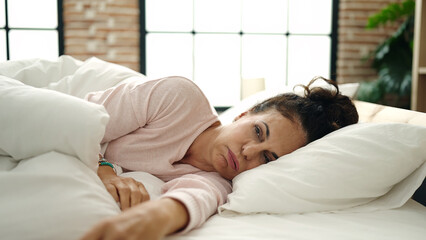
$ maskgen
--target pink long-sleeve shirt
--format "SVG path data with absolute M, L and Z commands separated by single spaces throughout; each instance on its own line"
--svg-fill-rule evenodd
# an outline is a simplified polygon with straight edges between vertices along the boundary
M 129 171 L 142 171 L 150 173 L 166 182 L 163 188 L 163 197 L 170 197 L 183 203 L 187 209 L 190 217 L 189 223 L 183 232 L 188 231 L 201 225 L 210 216 L 216 212 L 217 207 L 225 202 L 227 196 L 231 191 L 231 184 L 215 172 L 206 172 L 187 164 L 177 163 L 182 159 L 197 136 L 214 123 L 219 120 L 216 113 L 201 90 L 191 81 L 182 77 L 167 77 L 160 79 L 147 81 L 143 80 L 123 84 L 105 91 L 89 93 L 85 98 L 89 101 L 100 104 L 105 107 L 110 117 L 102 143 L 108 143 L 105 156 L 109 161 L 118 165 Z

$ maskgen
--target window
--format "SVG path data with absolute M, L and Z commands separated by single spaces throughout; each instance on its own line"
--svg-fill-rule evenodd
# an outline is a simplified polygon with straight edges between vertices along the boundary
M 332 13 L 338 1 L 334 0 L 194 0 L 141 0 L 141 71 L 150 77 L 162 77 L 168 75 L 181 75 L 193 80 L 202 89 L 214 106 L 231 106 L 241 100 L 241 79 L 264 79 L 265 89 L 281 89 L 288 85 L 306 84 L 315 76 L 320 75 L 331 79 L 334 66 L 332 42 L 336 35 L 336 30 L 332 27 L 333 19 Z
M 0 0 L 0 61 L 12 60 L 28 58 L 39 58 L 54 59 L 63 54 L 62 11 L 62 0 Z

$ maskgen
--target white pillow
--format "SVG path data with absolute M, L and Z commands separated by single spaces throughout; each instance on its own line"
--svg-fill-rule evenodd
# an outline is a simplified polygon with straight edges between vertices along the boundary
M 103 106 L 88 102 L 78 98 L 54 91 L 32 87 L 15 80 L 0 75 L 0 110 L 1 114 L 0 123 L 0 153 L 3 155 L 10 155 L 14 160 L 19 160 L 35 156 L 52 151 L 56 151 L 77 157 L 92 169 L 96 171 L 97 165 L 97 156 L 100 151 L 100 142 L 104 134 L 105 129 L 109 116 Z
M 293 91 L 289 88 L 287 88 L 283 91 L 272 91 L 264 90 L 266 91 L 261 91 L 252 95 L 237 103 L 237 104 L 223 112 L 219 115 L 219 118 L 223 125 L 224 124 L 228 124 L 232 122 L 238 115 L 248 110 L 256 104 L 264 100 L 274 96 L 280 93 L 289 92 Z
M 345 95 L 352 99 L 354 99 L 357 94 L 360 84 L 361 83 L 345 83 L 343 84 L 338 84 L 339 90 L 343 96 L 344 95 Z
M 395 208 L 403 205 L 421 184 L 426 175 L 426 127 L 397 123 L 360 123 L 340 129 L 289 154 L 275 161 L 240 174 L 233 181 L 233 191 L 228 197 L 228 202 L 218 208 L 221 215 L 239 213 L 245 214 L 262 212 L 267 213 L 300 213 L 338 210 L 356 212 Z

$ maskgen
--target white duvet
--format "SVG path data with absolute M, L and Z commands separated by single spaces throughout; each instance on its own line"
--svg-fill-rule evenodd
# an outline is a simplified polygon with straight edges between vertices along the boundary
M 144 76 L 129 69 L 94 58 L 82 62 L 67 56 L 61 56 L 56 62 L 37 59 L 6 62 L 0 65 L 0 239 L 79 239 L 89 228 L 102 219 L 120 213 L 119 208 L 96 175 L 97 155 L 101 150 L 99 143 L 103 136 L 109 116 L 103 107 L 86 101 L 82 99 L 88 92 L 106 89 L 126 81 L 141 80 Z M 258 214 L 227 214 L 234 217 L 215 215 L 201 228 L 182 236 L 171 236 L 170 239 L 347 239 L 422 239 L 426 234 L 426 208 L 411 200 L 401 208 L 393 210 L 354 213 Z M 257 190 L 255 185 L 241 184 L 247 174 L 235 180 L 238 187 L 229 200 L 233 205 L 227 207 L 230 213 L 241 212 L 239 208 L 253 209 L 268 203 L 246 201 L 239 197 Z M 125 173 L 125 175 L 143 182 L 152 198 L 159 196 L 162 181 L 148 173 Z M 426 166 L 421 165 L 423 158 L 417 162 L 417 174 L 415 184 L 404 196 L 411 194 L 424 178 Z M 272 169 L 266 167 L 258 170 L 269 174 Z M 278 198 L 277 192 L 273 190 L 269 192 Z M 268 197 L 267 193 L 256 198 Z M 405 203 L 406 197 L 399 204 Z M 258 172 L 256 176 L 263 176 Z
M 38 59 L 12 61 L 0 64 L 0 194 L 0 239 L 77 239 L 93 225 L 105 217 L 118 214 L 121 210 L 106 190 L 96 174 L 97 164 L 97 156 L 101 149 L 99 144 L 103 136 L 109 117 L 103 106 L 87 102 L 82 99 L 88 92 L 106 89 L 125 81 L 144 78 L 144 76 L 129 69 L 94 58 L 82 62 L 68 56 L 62 56 L 56 61 L 49 61 Z M 146 183 L 147 189 L 154 198 L 159 194 L 160 180 L 148 174 L 134 172 L 132 176 Z

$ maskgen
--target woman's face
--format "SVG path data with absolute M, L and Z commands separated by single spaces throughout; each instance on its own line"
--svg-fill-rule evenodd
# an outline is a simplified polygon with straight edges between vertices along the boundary
M 230 180 L 240 173 L 266 163 L 272 161 L 301 147 L 306 144 L 306 135 L 302 127 L 298 122 L 294 122 L 284 117 L 276 110 L 269 110 L 258 114 L 250 113 L 244 114 L 231 124 L 223 127 L 214 143 L 212 155 L 212 164 L 216 171 L 223 177 Z

